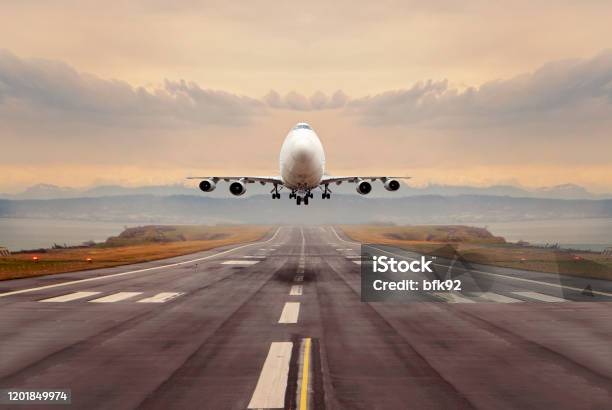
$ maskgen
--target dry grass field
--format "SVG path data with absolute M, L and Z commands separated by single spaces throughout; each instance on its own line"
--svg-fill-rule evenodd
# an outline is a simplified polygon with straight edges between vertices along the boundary
M 390 226 L 348 225 L 341 227 L 346 234 L 354 240 L 363 243 L 384 244 L 428 254 L 451 258 L 458 255 L 469 262 L 543 272 L 567 274 L 571 275 L 612 280 L 612 257 L 593 252 L 575 251 L 527 246 L 521 246 L 505 242 L 504 238 L 496 237 L 484 229 L 465 226 L 437 226 L 433 225 L 411 226 Z
M 256 241 L 265 235 L 272 228 L 264 226 L 182 226 L 149 226 L 127 229 L 118 236 L 109 238 L 105 243 L 84 248 L 51 249 L 44 252 L 19 253 L 6 257 L 0 257 L 0 280 L 10 279 L 122 265 L 160 259 L 192 253 L 227 245 Z M 34 257 L 39 258 L 35 263 Z

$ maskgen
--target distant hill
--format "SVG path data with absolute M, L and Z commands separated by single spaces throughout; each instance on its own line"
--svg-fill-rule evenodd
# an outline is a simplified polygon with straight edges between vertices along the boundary
M 445 196 L 470 195 L 503 196 L 522 198 L 586 199 L 612 199 L 612 194 L 594 194 L 582 187 L 574 184 L 568 184 L 530 189 L 508 185 L 496 185 L 485 187 L 439 185 L 433 184 L 422 187 L 412 187 L 404 184 L 400 191 L 391 193 L 384 190 L 380 184 L 375 184 L 371 197 L 392 198 L 411 196 L 436 195 Z M 83 198 L 113 196 L 142 195 L 170 196 L 175 195 L 197 195 L 201 194 L 194 182 L 193 186 L 186 186 L 181 184 L 128 187 L 116 185 L 104 185 L 83 189 L 59 186 L 48 184 L 39 184 L 32 186 L 17 194 L 0 194 L 0 198 L 9 199 L 46 199 Z M 205 195 L 211 198 L 230 198 L 227 183 L 221 182 L 216 190 Z M 257 184 L 250 184 L 246 196 L 253 196 L 270 193 L 271 187 Z M 355 194 L 355 188 L 353 184 L 344 184 L 340 186 L 332 186 L 333 193 L 344 194 Z
M 467 195 L 448 196 L 427 195 L 398 198 L 385 198 L 363 197 L 356 195 L 334 195 L 331 200 L 322 200 L 316 197 L 309 206 L 297 206 L 285 196 L 280 200 L 272 200 L 266 195 L 228 199 L 212 198 L 202 195 L 178 195 L 166 196 L 144 195 L 94 197 L 42 200 L 0 200 L 0 217 L 53 218 L 148 223 L 320 223 L 394 223 L 398 224 L 429 223 L 467 223 L 545 219 L 596 218 L 612 218 L 612 199 L 602 200 L 574 200 L 506 197 L 502 196 Z

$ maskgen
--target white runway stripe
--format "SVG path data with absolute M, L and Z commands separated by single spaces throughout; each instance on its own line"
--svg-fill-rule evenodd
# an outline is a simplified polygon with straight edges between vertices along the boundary
M 243 256 L 243 258 L 260 259 L 265 259 L 266 257 L 267 256 L 259 255 L 256 255 L 252 256 Z
M 485 300 L 500 303 L 512 303 L 523 302 L 520 300 L 512 298 L 502 295 L 491 292 L 484 292 L 480 294 L 479 293 L 478 297 Z
M 2 293 L 0 293 L 0 298 L 14 295 L 63 286 L 66 286 L 78 283 L 82 283 L 120 277 L 137 273 L 146 272 L 161 269 L 165 269 L 176 266 L 180 266 L 213 258 L 245 248 L 260 244 L 258 242 L 249 244 L 238 246 L 231 249 L 210 255 L 194 259 L 157 266 L 118 273 L 93 277 L 92 278 L 80 279 L 32 288 L 23 289 Z M 282 227 L 279 227 L 271 238 L 261 243 L 268 243 L 272 241 L 276 238 Z
M 520 291 L 516 292 L 512 292 L 513 294 L 535 300 L 546 302 L 567 302 L 567 300 L 562 298 L 557 297 L 530 291 Z
M 173 299 L 182 295 L 184 293 L 180 292 L 161 292 L 163 293 L 158 293 L 157 295 L 147 298 L 136 301 L 139 303 L 163 303 Z
M 475 303 L 475 300 L 467 298 L 455 292 L 451 293 L 447 292 L 434 292 L 433 295 L 444 300 L 449 303 Z
M 295 282 L 303 282 L 303 275 L 296 275 L 294 279 Z
M 352 262 L 358 265 L 361 265 L 362 264 L 361 260 L 357 261 L 358 260 L 353 260 Z
M 283 309 L 278 323 L 284 323 L 288 324 L 297 323 L 300 307 L 300 302 L 286 302 Z
M 88 292 L 82 291 L 84 292 L 76 292 L 64 295 L 46 299 L 39 301 L 42 302 L 66 302 L 85 298 L 100 294 L 100 292 Z
M 257 263 L 261 261 L 257 260 L 252 260 L 254 261 L 246 260 L 230 260 L 222 262 L 222 264 L 227 265 L 252 265 Z
M 290 290 L 290 296 L 299 296 L 303 294 L 303 286 L 301 285 L 293 285 Z
M 142 294 L 142 292 L 119 292 L 114 294 L 100 298 L 88 301 L 91 303 L 112 303 L 125 300 L 136 296 Z
M 271 345 L 258 380 L 256 387 L 248 406 L 249 409 L 265 409 L 284 408 L 289 368 L 293 344 L 292 342 L 273 342 Z

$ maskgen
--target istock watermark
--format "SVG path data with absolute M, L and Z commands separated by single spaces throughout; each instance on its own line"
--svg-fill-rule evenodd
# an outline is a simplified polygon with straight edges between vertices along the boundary
M 417 254 L 404 250 L 383 245 L 367 244 L 361 247 L 361 299 L 365 302 L 390 301 L 398 301 L 403 302 L 431 300 L 430 292 L 460 292 L 462 288 L 461 279 L 454 279 L 448 276 L 448 269 L 442 269 L 435 256 Z

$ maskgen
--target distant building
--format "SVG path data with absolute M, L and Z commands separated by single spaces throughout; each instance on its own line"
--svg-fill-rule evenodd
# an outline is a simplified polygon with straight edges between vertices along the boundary
M 9 256 L 11 255 L 10 251 L 6 248 L 4 247 L 0 247 L 0 256 Z
M 603 255 L 608 256 L 612 256 L 612 247 L 608 247 L 606 248 L 602 251 L 602 253 Z

